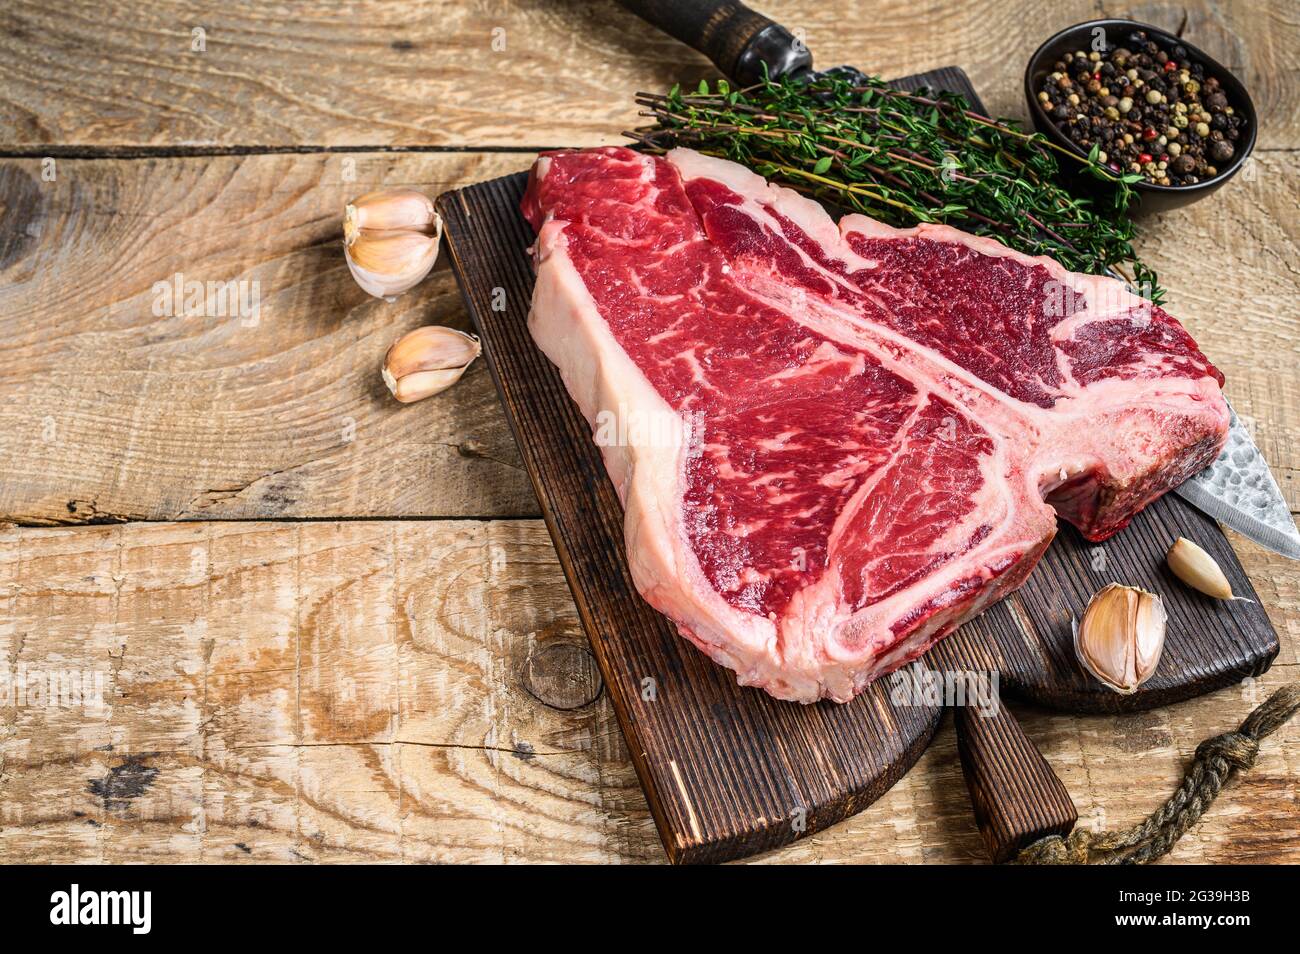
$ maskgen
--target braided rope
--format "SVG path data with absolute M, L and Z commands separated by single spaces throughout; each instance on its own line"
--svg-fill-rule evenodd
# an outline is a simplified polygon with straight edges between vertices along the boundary
M 1200 819 L 1235 772 L 1249 769 L 1256 761 L 1260 742 L 1289 720 L 1300 708 L 1300 682 L 1280 688 L 1246 718 L 1238 729 L 1206 740 L 1197 747 L 1193 762 L 1180 786 L 1164 804 L 1140 823 L 1124 831 L 1099 833 L 1077 828 L 1064 838 L 1057 835 L 1048 836 L 1024 848 L 1015 859 L 1016 864 L 1147 864 L 1167 854 L 1183 834 Z

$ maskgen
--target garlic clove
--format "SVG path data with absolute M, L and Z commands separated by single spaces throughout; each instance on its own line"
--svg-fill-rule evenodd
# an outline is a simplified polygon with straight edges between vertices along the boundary
M 454 329 L 438 326 L 426 326 L 407 333 L 391 346 L 385 358 L 382 375 L 391 393 L 401 402 L 409 403 L 440 392 L 456 382 L 482 350 L 477 338 Z
M 1160 596 L 1139 590 L 1134 623 L 1135 639 L 1135 689 L 1150 678 L 1157 666 L 1163 649 L 1167 620 L 1167 614 Z
M 1166 613 L 1159 596 L 1137 588 L 1112 583 L 1094 595 L 1075 634 L 1076 653 L 1083 667 L 1102 683 L 1120 694 L 1131 694 L 1155 672 L 1163 648 L 1166 626 Z
M 420 371 L 447 369 L 467 366 L 482 352 L 478 338 L 455 329 L 439 326 L 424 326 L 407 333 L 391 346 L 385 358 L 385 368 L 396 377 Z
M 464 373 L 465 367 L 417 372 L 396 379 L 385 367 L 382 373 L 386 384 L 395 398 L 402 403 L 412 403 L 441 392 L 452 386 Z
M 361 287 L 374 297 L 391 298 L 415 286 L 430 272 L 437 257 L 438 237 L 412 231 L 381 231 L 363 230 L 350 242 L 345 242 L 345 254 L 351 273 Z
M 1129 621 L 1132 614 L 1132 597 L 1126 589 L 1113 584 L 1094 595 L 1089 604 L 1076 634 L 1076 647 L 1080 660 L 1088 671 L 1107 684 L 1127 683 L 1126 675 L 1131 669 L 1131 652 L 1133 641 L 1128 635 Z
M 410 230 L 432 235 L 440 234 L 442 223 L 431 199 L 421 192 L 410 189 L 385 189 L 371 192 L 355 199 L 345 207 L 344 228 L 345 239 L 350 243 L 361 230 Z
M 1178 537 L 1167 552 L 1166 561 L 1170 569 L 1182 582 L 1204 594 L 1222 600 L 1234 600 L 1230 583 L 1217 563 L 1205 550 L 1186 538 Z

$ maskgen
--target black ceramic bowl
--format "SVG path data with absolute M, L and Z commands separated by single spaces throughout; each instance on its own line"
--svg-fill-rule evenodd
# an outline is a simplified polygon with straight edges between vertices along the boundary
M 1052 70 L 1052 64 L 1068 51 L 1091 50 L 1097 28 L 1103 29 L 1106 47 L 1124 45 L 1129 34 L 1136 30 L 1144 31 L 1150 40 L 1167 52 L 1179 44 L 1187 50 L 1189 59 L 1200 64 L 1207 75 L 1217 77 L 1234 110 L 1245 117 L 1244 136 L 1237 141 L 1236 153 L 1227 166 L 1213 177 L 1191 185 L 1165 186 L 1143 180 L 1133 186 L 1141 201 L 1134 212 L 1142 215 L 1180 207 L 1214 192 L 1235 175 L 1253 150 L 1257 135 L 1257 114 L 1246 89 L 1230 71 L 1189 42 L 1154 26 L 1125 19 L 1098 19 L 1074 25 L 1052 36 L 1035 51 L 1025 72 L 1024 87 L 1032 120 L 1038 130 L 1053 141 L 1083 156 L 1088 154 L 1058 129 L 1037 98 L 1044 79 Z M 1104 183 L 1082 174 L 1079 179 L 1092 189 L 1105 188 Z

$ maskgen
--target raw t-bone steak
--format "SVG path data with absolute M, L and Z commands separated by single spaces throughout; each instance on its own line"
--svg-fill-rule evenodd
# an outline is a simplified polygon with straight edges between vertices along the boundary
M 1218 373 L 1175 319 L 1126 292 L 1117 281 L 1071 273 L 1050 259 L 1026 257 L 990 240 L 938 225 L 899 231 L 857 214 L 834 222 L 820 206 L 735 164 L 680 149 L 660 158 L 605 148 L 543 155 L 534 167 L 522 210 L 538 233 L 530 329 L 589 422 L 626 511 L 625 540 L 633 578 L 642 595 L 708 656 L 780 699 L 847 701 L 872 680 L 908 662 L 962 622 L 1022 584 L 1054 536 L 1058 514 L 1098 541 L 1123 528 L 1139 509 L 1213 460 L 1225 440 L 1229 417 Z

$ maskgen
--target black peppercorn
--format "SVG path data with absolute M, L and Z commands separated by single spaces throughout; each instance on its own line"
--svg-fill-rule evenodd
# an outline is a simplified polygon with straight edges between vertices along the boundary
M 1221 164 L 1226 162 L 1232 158 L 1235 153 L 1235 150 L 1232 144 L 1223 140 L 1218 140 L 1211 143 L 1209 151 L 1210 158 L 1215 162 Z

